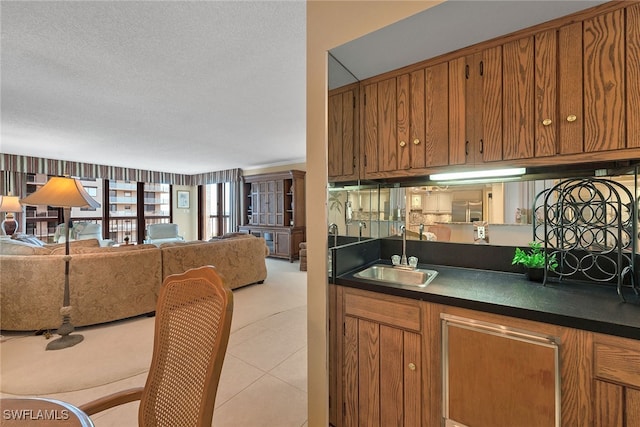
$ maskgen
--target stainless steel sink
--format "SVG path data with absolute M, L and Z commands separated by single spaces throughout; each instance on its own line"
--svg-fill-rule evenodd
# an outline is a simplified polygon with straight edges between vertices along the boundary
M 354 277 L 369 280 L 421 287 L 427 286 L 438 274 L 436 270 L 418 269 L 410 269 L 380 264 L 376 264 L 355 274 Z

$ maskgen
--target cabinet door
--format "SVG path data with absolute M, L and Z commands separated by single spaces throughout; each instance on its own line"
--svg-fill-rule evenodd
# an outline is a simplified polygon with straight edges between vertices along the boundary
M 352 86 L 348 90 L 329 94 L 328 103 L 328 177 L 331 182 L 358 179 L 357 163 L 359 154 L 357 150 L 358 121 L 357 106 L 358 86 Z
M 428 213 L 451 213 L 452 204 L 452 197 L 451 193 L 439 192 L 434 192 L 427 194 L 423 197 L 423 210 Z
M 397 139 L 398 143 L 397 150 L 397 162 L 394 166 L 392 161 L 390 171 L 397 170 L 405 170 L 410 168 L 410 162 L 411 144 L 409 143 L 410 133 L 410 103 L 415 96 L 411 91 L 412 90 L 410 74 L 403 74 L 396 78 L 396 119 Z M 422 92 L 424 95 L 424 89 L 422 86 Z M 392 155 L 392 149 L 388 153 Z
M 502 101 L 503 111 L 503 160 L 510 160 L 528 158 L 532 158 L 534 154 L 534 118 L 533 114 L 534 98 L 534 37 L 528 37 L 509 42 L 503 45 L 503 97 Z M 485 154 L 489 156 L 489 160 L 501 160 L 498 148 L 498 141 L 492 144 L 487 132 L 485 144 Z M 488 145 L 495 149 L 490 152 Z M 485 95 L 490 96 L 486 91 Z
M 266 221 L 265 225 L 271 226 L 276 225 L 276 211 L 277 207 L 276 198 L 276 181 L 268 181 L 264 184 L 266 184 L 266 213 Z
M 439 213 L 450 213 L 452 210 L 452 194 L 450 193 L 442 192 L 437 194 L 437 208 Z
M 556 154 L 558 121 L 557 104 L 557 66 L 558 62 L 557 53 L 557 30 L 549 30 L 544 32 L 536 34 L 534 42 L 535 48 L 535 84 L 534 127 L 534 157 L 552 156 Z
M 423 425 L 422 410 L 424 404 L 422 356 L 421 311 L 419 302 L 375 293 L 345 288 L 339 288 L 336 300 L 336 313 L 340 320 L 340 341 L 338 390 L 340 398 L 341 421 L 337 424 L 342 427 L 353 426 L 365 427 L 374 426 L 392 426 L 417 427 Z
M 463 58 L 454 59 L 449 62 L 449 164 L 467 164 L 471 165 L 484 162 L 502 160 L 503 156 L 502 115 L 503 107 L 502 96 L 502 46 L 497 46 Z
M 420 363 L 420 335 L 415 333 L 375 322 L 346 315 L 344 331 L 344 393 L 345 399 L 344 426 L 402 426 L 411 427 L 421 425 L 421 409 L 422 403 Z
M 589 107 L 585 109 L 584 132 L 584 152 L 592 152 L 625 148 L 625 65 L 624 32 L 620 29 L 624 28 L 624 10 L 620 9 L 584 21 L 583 33 L 584 71 L 584 105 Z
M 378 101 L 377 105 L 378 109 L 378 150 L 379 155 L 378 160 L 378 170 L 381 172 L 393 171 L 398 169 L 399 145 L 397 139 L 397 124 L 396 79 L 392 78 L 378 83 Z
M 412 168 L 425 168 L 425 146 L 424 142 L 425 134 L 425 70 L 418 70 L 408 74 L 404 74 L 397 77 L 397 110 L 398 170 L 404 170 Z
M 481 119 L 481 123 L 476 123 L 475 136 L 469 139 L 475 144 L 475 163 L 503 160 L 503 152 L 507 155 L 507 151 L 503 149 L 503 141 L 507 141 L 503 136 L 503 84 L 503 75 L 505 71 L 503 65 L 503 46 L 496 47 L 484 50 L 481 55 L 481 62 L 479 66 L 479 83 L 482 87 L 476 91 L 476 95 L 482 98 L 475 103 L 476 108 L 480 108 L 481 112 L 476 113 L 477 120 Z M 507 69 L 506 77 L 512 74 Z M 509 147 L 509 152 L 515 151 Z M 507 60 L 511 59 L 507 55 Z
M 559 28 L 558 50 L 560 129 L 560 154 L 567 154 L 621 149 L 625 147 L 626 134 L 625 39 L 623 28 L 625 23 L 624 10 L 621 9 Z
M 467 163 L 467 154 L 468 144 L 467 137 L 466 98 L 466 79 L 467 74 L 466 57 L 461 57 L 449 61 L 448 89 L 449 107 L 449 165 L 459 165 Z
M 251 183 L 251 195 L 250 193 L 251 199 L 251 224 L 256 225 L 260 223 L 260 213 L 262 210 L 260 206 L 260 200 L 259 196 L 260 192 L 258 183 Z
M 418 70 L 410 73 L 410 134 L 407 142 L 409 146 L 410 156 L 410 168 L 424 168 L 426 163 L 425 122 L 425 108 L 426 96 L 425 91 L 426 89 L 425 70 Z M 445 122 L 439 125 L 446 125 L 446 119 Z
M 427 166 L 446 165 L 448 153 L 448 118 L 447 87 L 448 69 L 446 63 L 432 70 L 421 69 L 398 77 L 397 104 L 397 120 L 399 154 L 398 163 L 398 169 L 419 169 Z M 427 145 L 425 120 L 429 120 L 430 131 L 434 133 L 431 137 L 431 146 Z M 429 85 L 439 85 L 436 87 L 430 87 L 430 93 L 426 94 L 427 76 L 430 80 Z M 427 114 L 426 102 L 430 103 L 430 110 Z M 442 129 L 444 129 L 445 140 L 443 140 Z M 437 111 L 432 109 L 438 107 Z
M 558 34 L 558 70 L 559 140 L 559 154 L 570 154 L 583 152 L 583 129 L 584 125 L 583 108 L 583 80 L 582 21 L 559 28 Z
M 269 225 L 269 215 L 268 213 L 270 201 L 269 199 L 268 182 L 259 182 L 259 191 L 258 195 L 259 203 L 259 214 L 258 225 Z
M 636 148 L 640 147 L 640 108 L 637 107 L 640 105 L 640 4 L 636 4 L 626 8 L 626 70 L 627 76 L 626 80 L 627 126 L 627 148 Z
M 275 253 L 276 255 L 289 257 L 290 253 L 290 234 L 287 232 L 275 232 Z
M 623 427 L 640 426 L 640 372 L 637 368 L 640 364 L 640 344 L 637 340 L 633 340 L 601 335 L 597 335 L 593 343 L 594 388 L 593 392 L 594 412 L 594 427 Z
M 362 124 L 363 132 L 362 130 L 363 142 L 362 147 L 363 173 L 365 177 L 372 173 L 378 172 L 378 96 L 377 83 L 375 83 L 364 86 L 362 96 L 363 101 L 362 106 L 363 115 Z
M 363 123 L 364 141 L 364 159 L 365 163 L 364 174 L 380 173 L 398 170 L 398 163 L 397 120 L 397 96 L 396 77 L 364 86 L 364 119 Z
M 274 224 L 278 226 L 285 226 L 285 214 L 286 210 L 285 201 L 285 197 L 284 180 L 275 181 L 275 203 L 273 207 L 275 218 Z
M 425 96 L 426 100 L 425 109 L 426 121 L 425 126 L 424 145 L 423 152 L 418 150 L 419 145 L 414 148 L 416 154 L 412 159 L 414 167 L 419 167 L 419 160 L 423 158 L 418 156 L 425 156 L 424 165 L 429 167 L 436 166 L 444 166 L 448 165 L 449 159 L 449 68 L 447 63 L 442 63 L 431 67 L 427 67 L 425 71 Z M 418 138 L 417 132 L 413 137 Z

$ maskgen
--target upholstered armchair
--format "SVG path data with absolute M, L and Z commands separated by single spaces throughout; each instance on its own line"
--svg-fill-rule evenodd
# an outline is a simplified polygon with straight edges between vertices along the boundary
M 144 243 L 149 243 L 159 245 L 163 243 L 184 241 L 184 238 L 178 234 L 178 225 L 171 223 L 161 223 L 157 224 L 149 224 L 147 227 L 147 237 L 144 241 Z
M 77 240 L 81 240 L 96 239 L 100 242 L 100 246 L 110 246 L 115 243 L 109 239 L 103 239 L 102 234 L 102 228 L 101 224 L 86 222 L 75 222 L 70 230 L 70 241 Z M 53 239 L 57 243 L 65 243 L 65 223 L 57 225 Z

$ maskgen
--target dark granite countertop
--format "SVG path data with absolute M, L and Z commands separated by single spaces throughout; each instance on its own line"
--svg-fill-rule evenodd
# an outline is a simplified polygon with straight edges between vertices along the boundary
M 616 292 L 615 287 L 588 283 L 562 282 L 548 282 L 545 287 L 540 283 L 530 282 L 521 274 L 500 272 L 425 264 L 420 264 L 419 268 L 438 270 L 438 276 L 424 288 L 371 281 L 355 278 L 353 274 L 369 265 L 337 277 L 335 284 L 459 307 L 601 333 L 640 340 L 640 299 L 629 289 L 625 289 L 626 302 L 622 302 Z M 376 264 L 390 264 L 384 261 L 377 261 Z

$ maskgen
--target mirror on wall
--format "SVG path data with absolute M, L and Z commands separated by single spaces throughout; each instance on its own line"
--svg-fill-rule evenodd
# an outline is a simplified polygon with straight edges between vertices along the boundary
M 382 184 L 373 184 L 329 188 L 328 218 L 330 223 L 336 224 L 339 235 L 357 238 L 377 238 L 398 235 L 403 224 L 407 230 L 407 238 L 429 241 L 437 240 L 458 243 L 478 243 L 477 226 L 483 226 L 487 237 L 480 242 L 503 246 L 526 246 L 533 238 L 533 223 L 536 219 L 534 214 L 533 201 L 539 193 L 556 185 L 562 178 L 555 178 L 473 184 L 443 185 L 411 185 L 395 184 L 389 187 Z M 640 195 L 635 170 L 628 173 L 600 177 L 615 181 L 626 187 L 638 199 Z

